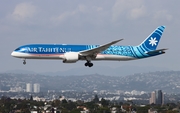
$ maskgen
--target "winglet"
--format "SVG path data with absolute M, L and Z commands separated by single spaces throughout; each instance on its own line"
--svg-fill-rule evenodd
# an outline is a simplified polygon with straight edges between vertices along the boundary
M 124 40 L 122 39 L 118 39 L 120 40 L 118 40 L 112 41 L 112 42 L 108 44 L 112 45 L 118 42 Z

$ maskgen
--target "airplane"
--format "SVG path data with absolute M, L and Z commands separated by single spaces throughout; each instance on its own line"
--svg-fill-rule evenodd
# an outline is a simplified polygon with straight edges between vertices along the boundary
M 61 59 L 63 63 L 75 63 L 80 60 L 85 60 L 86 62 L 84 65 L 87 67 L 92 67 L 93 65 L 94 64 L 90 61 L 101 60 L 124 61 L 141 59 L 144 58 L 152 57 L 158 55 L 164 54 L 166 49 L 156 49 L 158 45 L 165 27 L 166 26 L 159 26 L 140 44 L 136 46 L 129 46 L 113 45 L 115 44 L 123 40 L 123 39 L 116 40 L 106 44 L 102 45 L 78 45 L 58 44 L 33 44 L 25 45 L 21 46 L 14 50 L 11 54 L 14 57 L 23 59 L 23 63 L 25 66 L 26 62 L 26 59 L 57 59 L 57 60 Z

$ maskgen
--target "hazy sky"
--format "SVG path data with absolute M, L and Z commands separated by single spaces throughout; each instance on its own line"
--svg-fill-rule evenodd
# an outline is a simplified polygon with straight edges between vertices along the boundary
M 115 68 L 127 65 L 145 67 L 143 66 L 165 68 L 175 70 L 179 70 L 180 64 L 180 56 L 179 52 L 180 46 L 180 14 L 179 10 L 180 0 L 153 0 L 149 1 L 145 0 L 52 0 L 54 1 L 46 0 L 1 0 L 0 11 L 0 50 L 1 54 L 0 65 L 0 72 L 19 69 L 35 71 L 35 72 L 54 71 L 61 71 L 76 68 L 88 68 L 84 66 L 85 61 L 81 61 L 75 64 L 63 64 L 61 60 L 27 60 L 27 65 L 23 66 L 21 59 L 11 57 L 11 52 L 16 48 L 21 45 L 32 43 L 44 43 L 89 44 L 103 44 L 115 40 L 123 38 L 122 42 L 117 43 L 117 45 L 138 45 L 157 27 L 164 24 L 166 28 L 158 47 L 159 49 L 164 48 L 169 48 L 166 54 L 146 59 L 125 62 L 103 61 L 95 61 L 93 68 L 100 66 L 107 66 Z M 148 69 L 152 71 L 154 70 Z

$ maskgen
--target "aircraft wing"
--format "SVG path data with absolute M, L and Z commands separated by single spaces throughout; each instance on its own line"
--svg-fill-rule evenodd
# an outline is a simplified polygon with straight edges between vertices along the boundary
M 145 53 L 148 54 L 155 54 L 160 53 L 164 53 L 166 52 L 164 51 L 168 49 L 158 49 L 159 50 L 149 51 Z
M 91 56 L 96 55 L 101 52 L 105 50 L 110 46 L 124 39 L 119 39 L 121 40 L 116 40 L 106 44 L 102 45 L 100 45 L 100 46 L 89 50 L 81 51 L 78 53 L 82 56 Z

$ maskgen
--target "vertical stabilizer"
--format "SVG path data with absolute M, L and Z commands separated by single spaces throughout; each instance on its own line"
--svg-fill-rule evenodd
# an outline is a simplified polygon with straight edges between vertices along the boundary
M 157 47 L 161 38 L 163 32 L 165 28 L 165 26 L 160 26 L 154 30 L 143 42 L 139 45 L 139 47 L 146 51 L 149 51 L 156 50 Z

